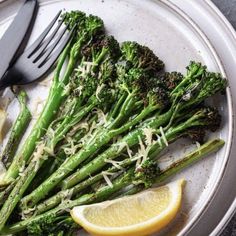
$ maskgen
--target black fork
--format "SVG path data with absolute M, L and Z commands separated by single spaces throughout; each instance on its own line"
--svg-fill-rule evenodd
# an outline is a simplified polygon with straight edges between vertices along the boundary
M 51 22 L 48 26 L 29 48 L 26 49 L 23 53 L 6 73 L 0 81 L 0 89 L 3 89 L 9 86 L 16 85 L 23 85 L 31 83 L 45 76 L 50 69 L 54 64 L 65 47 L 69 41 L 73 33 L 74 29 L 68 31 L 66 27 L 63 24 L 63 19 L 59 21 L 56 27 L 48 37 L 48 35 L 57 21 L 62 12 L 60 11 Z M 59 28 L 61 30 L 59 33 Z

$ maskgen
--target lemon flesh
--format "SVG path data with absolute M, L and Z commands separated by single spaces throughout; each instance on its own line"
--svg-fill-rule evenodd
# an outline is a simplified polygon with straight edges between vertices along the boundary
M 93 235 L 140 235 L 147 235 L 158 231 L 165 227 L 176 215 L 181 204 L 182 194 L 182 188 L 185 181 L 182 179 L 158 188 L 153 188 L 134 195 L 118 199 L 90 205 L 79 206 L 72 209 L 71 214 L 73 219 L 90 233 Z

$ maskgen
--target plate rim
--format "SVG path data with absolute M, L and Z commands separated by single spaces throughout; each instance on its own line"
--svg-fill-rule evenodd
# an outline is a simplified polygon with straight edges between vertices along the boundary
M 165 4 L 166 5 L 170 5 L 172 10 L 174 10 L 178 9 L 178 15 L 179 15 L 185 19 L 197 32 L 200 36 L 201 38 L 213 54 L 214 59 L 215 59 L 220 70 L 223 75 L 225 75 L 225 70 L 223 65 L 217 52 L 214 48 L 209 39 L 208 38 L 197 24 L 183 11 L 168 0 L 158 0 L 161 2 Z M 225 151 L 224 156 L 227 156 L 226 160 L 228 160 L 232 143 L 233 135 L 233 127 L 232 116 L 233 112 L 232 98 L 232 94 L 228 88 L 227 94 L 227 98 L 228 108 L 229 118 L 228 123 L 229 121 L 229 132 L 228 132 L 230 137 L 228 141 L 228 146 Z M 225 168 L 223 168 L 221 175 L 221 176 L 218 180 L 216 186 L 218 186 L 220 181 L 223 176 L 223 175 Z M 15 15 L 13 13 L 12 15 L 5 19 L 4 22 L 1 22 L 2 25 L 7 21 Z M 190 220 L 192 221 L 191 226 L 196 220 L 197 219 L 193 220 L 194 219 Z M 203 210 L 199 213 L 201 214 L 198 213 L 199 216 L 203 214 Z M 181 234 L 184 233 L 182 228 L 180 232 Z M 210 198 L 207 204 L 210 204 L 211 200 Z M 49 2 L 51 2 L 47 0 L 45 4 Z M 209 1 L 207 0 L 203 0 L 207 2 Z M 214 190 L 214 192 L 216 188 L 215 186 Z M 212 192 L 210 195 L 211 195 L 212 198 Z M 157 0 L 153 0 L 151 1 L 155 1 Z M 232 131 L 230 130 L 232 127 Z M 236 34 L 235 37 L 236 39 Z M 224 165 L 226 164 L 225 162 Z
M 236 51 L 236 31 L 224 15 L 211 0 L 203 0 L 199 1 L 195 0 L 191 2 L 185 0 L 181 1 L 175 0 L 169 0 L 180 7 L 184 11 L 193 18 L 194 21 L 201 25 L 201 29 L 205 32 L 216 49 L 222 60 L 227 74 L 231 72 L 236 73 L 235 65 L 236 61 L 235 53 Z M 236 152 L 236 121 L 235 117 L 236 113 L 236 94 L 232 92 L 232 98 L 233 112 L 232 117 L 234 130 L 233 130 L 232 147 L 230 151 L 230 162 L 223 177 L 216 195 L 209 206 L 207 210 L 203 215 L 201 219 L 199 219 L 198 224 L 193 227 L 190 232 L 190 235 L 197 235 L 199 229 L 207 235 L 215 236 L 221 233 L 236 211 L 236 190 L 227 186 L 232 186 L 233 181 L 236 177 L 236 174 L 233 165 L 235 166 L 236 162 L 235 158 L 233 156 Z M 230 74 L 228 78 L 231 83 L 230 86 L 233 92 L 236 90 L 236 83 L 234 78 Z M 188 7 L 193 7 L 190 5 L 195 5 L 196 14 L 191 15 Z M 209 25 L 207 25 L 202 21 L 203 17 L 209 17 Z M 207 220 L 209 229 L 201 229 Z M 221 213 L 215 210 L 219 208 L 219 204 L 221 208 Z M 218 41 L 216 40 L 217 36 L 222 39 Z M 226 193 L 227 198 L 223 197 Z

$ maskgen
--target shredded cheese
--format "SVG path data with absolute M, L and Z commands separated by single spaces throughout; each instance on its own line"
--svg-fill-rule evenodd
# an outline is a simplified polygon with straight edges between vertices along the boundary
M 79 95 L 77 96 L 80 96 L 82 92 L 83 88 L 83 86 L 79 85 L 81 86 L 79 86 L 73 91 L 77 94 Z
M 64 88 L 63 94 L 64 93 L 66 95 L 68 95 L 70 93 L 71 89 L 71 85 L 69 84 L 67 84 Z
M 84 121 L 85 122 L 81 122 L 74 126 L 68 134 L 69 136 L 73 136 L 77 131 L 81 129 L 85 129 L 86 132 L 90 131 L 89 130 L 89 126 L 88 122 Z
M 93 62 L 85 61 L 83 61 L 78 67 L 76 70 L 76 72 L 80 73 L 79 75 L 82 77 L 84 77 L 93 71 L 90 69 L 94 66 L 97 66 L 98 64 Z
M 78 73 L 79 73 L 80 76 L 83 77 L 86 75 L 86 70 L 85 66 L 81 65 L 80 64 L 76 70 L 74 70 Z
M 54 149 L 53 147 L 46 147 L 45 146 L 44 151 L 47 153 L 51 156 L 55 156 Z
M 55 137 L 55 131 L 51 128 L 53 127 L 49 127 L 47 131 L 47 135 L 49 139 L 54 139 Z
M 23 176 L 23 171 L 24 173 L 26 162 L 24 161 L 23 160 L 22 165 L 19 170 L 19 176 Z
M 127 143 L 125 142 L 117 142 L 119 143 L 115 143 L 115 145 L 117 148 L 118 149 L 117 152 L 121 152 L 127 145 Z
M 35 100 L 34 104 L 34 108 L 32 112 L 33 116 L 33 119 L 37 119 L 39 116 L 41 112 L 43 105 L 44 107 L 45 100 L 43 100 L 39 97 L 38 96 Z
M 22 221 L 23 220 L 24 220 L 35 215 L 36 211 L 34 210 L 36 210 L 36 206 L 32 208 L 27 208 L 29 209 L 25 210 L 20 213 Z M 32 213 L 33 211 L 33 215 Z
M 72 189 L 68 189 L 61 192 L 62 200 L 62 202 L 69 200 L 71 200 L 73 193 L 73 187 Z
M 33 156 L 32 160 L 35 161 L 35 166 L 34 168 L 35 172 L 39 169 L 40 165 L 40 159 L 42 156 L 44 152 L 45 144 L 45 143 L 41 141 L 42 142 L 39 142 L 36 148 L 36 150 L 33 154 Z
M 140 150 L 139 148 L 138 152 L 141 158 L 142 156 L 143 160 L 147 160 L 146 159 L 148 155 L 148 150 L 149 152 L 148 147 L 146 149 L 143 142 L 140 136 L 139 137 L 139 142 Z
M 151 128 L 147 128 L 147 127 L 143 129 L 143 132 L 145 136 L 145 141 L 146 145 L 152 145 L 153 142 L 152 137 L 155 130 Z
M 112 164 L 112 165 L 118 169 L 123 170 L 125 169 L 121 166 L 120 165 L 121 162 L 113 160 L 107 159 L 105 159 L 105 162 L 108 163 Z
M 75 142 L 71 137 L 67 137 L 67 141 L 69 145 L 69 147 L 63 147 L 63 149 L 66 155 L 74 155 L 79 147 L 82 145 L 78 144 L 75 144 Z
M 148 129 L 148 128 L 142 132 L 146 133 L 146 148 L 140 136 L 138 137 L 139 139 L 139 145 L 140 147 L 137 152 L 136 155 L 133 156 L 132 161 L 136 161 L 136 169 L 138 169 L 143 162 L 147 159 L 149 152 L 152 146 L 152 145 L 156 143 L 156 141 L 152 140 L 152 134 L 154 130 Z
M 136 171 L 140 168 L 141 164 L 141 158 L 137 159 L 135 166 L 135 169 Z
M 130 159 L 132 159 L 133 158 L 132 153 L 133 153 L 131 149 L 129 147 L 127 143 L 125 143 L 126 145 L 127 152 Z
M 109 187 L 113 187 L 113 185 L 111 181 L 108 176 L 113 176 L 114 174 L 115 173 L 111 173 L 106 171 L 102 171 L 102 174 L 104 179 L 108 185 Z
M 92 140 L 93 136 L 94 135 L 92 135 L 94 131 L 95 129 L 96 131 L 97 126 L 95 121 L 93 121 L 89 130 L 86 136 L 88 138 L 86 139 L 81 139 L 80 144 L 83 145 L 84 145 L 86 141 L 88 143 Z
M 95 92 L 96 98 L 97 98 L 100 103 L 101 101 L 101 99 L 99 97 L 100 92 L 101 92 L 105 85 L 103 83 L 102 85 L 98 85 L 96 90 L 96 94 Z
M 162 127 L 160 127 L 160 129 L 161 135 L 166 146 L 168 146 L 168 144 L 164 131 Z
M 103 124 L 107 123 L 107 114 L 103 114 L 105 113 L 100 109 L 99 108 L 95 108 L 93 112 L 95 114 L 97 114 L 98 118 L 98 125 L 103 125 Z

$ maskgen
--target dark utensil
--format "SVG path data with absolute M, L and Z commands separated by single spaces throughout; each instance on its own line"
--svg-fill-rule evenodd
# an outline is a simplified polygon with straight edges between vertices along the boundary
M 74 30 L 68 31 L 65 26 L 59 33 L 59 29 L 62 28 L 63 20 L 59 21 L 58 25 L 53 31 L 50 36 L 46 37 L 49 33 L 57 21 L 62 11 L 60 11 L 45 30 L 38 38 L 17 60 L 15 64 L 5 73 L 3 77 L 0 81 L 0 89 L 2 89 L 12 85 L 24 85 L 35 81 L 43 77 L 49 70 L 54 64 L 70 39 L 72 35 Z
M 30 31 L 31 25 L 33 22 L 34 16 L 36 15 L 37 1 L 38 0 L 26 0 L 11 24 L 3 36 L 0 41 L 0 53 L 1 57 L 0 64 L 0 78 L 1 78 L 9 67 L 12 62 L 15 59 L 18 52 L 22 45 L 22 44 L 27 37 L 27 33 Z

